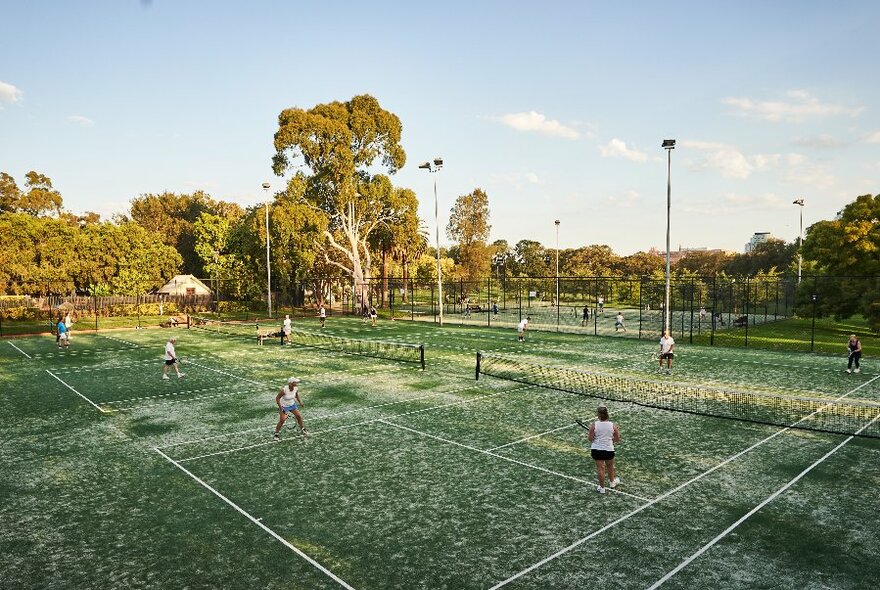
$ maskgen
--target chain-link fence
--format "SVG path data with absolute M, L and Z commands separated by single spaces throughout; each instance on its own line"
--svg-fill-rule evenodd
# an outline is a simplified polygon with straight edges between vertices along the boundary
M 33 285 L 20 291 L 35 294 L 0 296 L 0 336 L 52 331 L 59 320 L 70 314 L 76 330 L 185 324 L 187 314 L 207 315 L 226 320 L 261 320 L 285 315 L 316 316 L 322 304 L 329 315 L 366 315 L 375 307 L 381 316 L 402 320 L 440 322 L 458 325 L 512 327 L 529 317 L 529 329 L 595 335 L 609 335 L 656 340 L 665 324 L 665 280 L 601 277 L 489 277 L 479 280 L 446 280 L 442 286 L 442 302 L 437 282 L 401 278 L 371 279 L 356 283 L 350 279 L 314 277 L 281 286 L 273 285 L 271 306 L 264 293 L 245 299 L 230 281 L 203 280 L 212 289 L 206 294 L 152 294 L 125 296 L 52 295 L 52 284 Z M 804 277 L 800 283 L 796 278 L 760 277 L 698 277 L 671 280 L 668 329 L 679 342 L 750 346 L 750 334 L 755 327 L 795 316 L 814 319 L 830 314 L 822 302 L 828 294 L 843 287 L 858 294 L 860 288 L 869 288 L 850 277 Z M 813 334 L 802 336 L 803 341 L 810 340 L 811 351 Z M 873 285 L 877 277 L 863 277 Z

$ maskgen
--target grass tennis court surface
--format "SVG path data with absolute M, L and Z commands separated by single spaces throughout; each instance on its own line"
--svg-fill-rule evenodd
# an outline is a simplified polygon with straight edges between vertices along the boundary
M 161 381 L 161 356 L 169 329 L 72 334 L 71 349 L 59 351 L 49 336 L 0 341 L 0 382 L 2 386 L 0 544 L 4 558 L 0 588 L 519 588 L 875 588 L 880 575 L 876 491 L 880 485 L 880 440 L 783 428 L 608 402 L 623 435 L 616 461 L 622 485 L 602 497 L 595 492 L 595 470 L 586 448 L 586 432 L 574 424 L 574 417 L 592 418 L 599 400 L 485 376 L 473 379 L 477 350 L 518 357 L 529 362 L 697 385 L 880 402 L 880 377 L 870 358 L 859 375 L 846 375 L 844 357 L 678 345 L 672 376 L 657 375 L 652 342 L 581 335 L 529 332 L 525 343 L 517 343 L 515 330 L 384 321 L 374 328 L 358 320 L 330 318 L 324 333 L 352 338 L 424 344 L 427 366 L 332 352 L 180 329 L 174 331 L 186 378 Z M 280 443 L 271 443 L 275 394 L 290 374 L 300 377 L 308 439 L 286 426 Z M 294 323 L 317 332 L 317 321 Z

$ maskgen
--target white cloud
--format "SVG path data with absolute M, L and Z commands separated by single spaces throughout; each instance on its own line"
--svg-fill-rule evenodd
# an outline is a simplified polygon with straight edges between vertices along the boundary
M 808 147 L 823 149 L 830 149 L 839 147 L 845 144 L 844 142 L 828 134 L 820 134 L 816 136 L 812 137 L 797 138 L 794 142 L 797 145 Z
M 492 118 L 511 128 L 519 131 L 534 132 L 542 134 L 570 139 L 577 139 L 581 136 L 578 131 L 564 125 L 558 121 L 549 119 L 544 115 L 534 111 L 528 112 L 512 113 Z
M 685 140 L 680 143 L 682 148 L 703 152 L 702 159 L 690 162 L 689 167 L 694 170 L 717 170 L 723 178 L 733 178 L 746 179 L 756 170 L 764 170 L 778 166 L 782 158 L 780 154 L 761 154 L 746 156 L 734 146 L 720 143 L 695 140 Z
M 94 125 L 94 121 L 84 116 L 78 115 L 72 115 L 67 117 L 67 120 L 72 123 L 85 127 L 90 127 Z
M 744 97 L 731 97 L 723 99 L 722 102 L 737 109 L 736 115 L 749 116 L 773 122 L 783 122 L 796 123 L 811 119 L 843 115 L 856 116 L 863 111 L 865 107 L 849 107 L 821 102 L 807 92 L 802 90 L 788 91 L 787 95 L 790 101 L 759 101 Z
M 628 159 L 632 161 L 642 162 L 647 160 L 647 155 L 643 152 L 628 147 L 625 142 L 617 138 L 613 138 L 607 145 L 599 147 L 602 157 L 608 158 L 611 157 L 620 157 Z
M 536 173 L 532 172 L 521 173 L 520 172 L 507 174 L 492 174 L 490 178 L 493 185 L 514 187 L 517 191 L 525 189 L 527 184 L 541 184 L 541 179 Z
M 2 103 L 13 104 L 20 103 L 23 99 L 23 92 L 13 85 L 0 80 L 0 109 L 2 109 Z
M 875 131 L 875 132 L 868 134 L 863 137 L 863 141 L 870 143 L 880 143 L 880 131 Z

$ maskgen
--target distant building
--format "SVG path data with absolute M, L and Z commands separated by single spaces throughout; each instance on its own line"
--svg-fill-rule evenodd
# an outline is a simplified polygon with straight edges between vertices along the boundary
M 770 232 L 756 232 L 745 246 L 744 250 L 747 254 L 751 252 L 760 244 L 766 242 L 772 238 Z
M 672 250 L 670 253 L 670 263 L 674 264 L 691 254 L 731 254 L 732 252 L 723 249 L 715 248 L 709 248 L 704 246 L 696 247 L 689 247 L 679 246 L 678 250 Z M 651 248 L 651 250 L 647 253 L 656 255 L 665 258 L 665 250 L 661 251 L 655 248 Z
M 172 279 L 168 283 L 158 290 L 158 294 L 173 295 L 209 295 L 213 292 L 207 286 L 193 275 L 177 275 Z

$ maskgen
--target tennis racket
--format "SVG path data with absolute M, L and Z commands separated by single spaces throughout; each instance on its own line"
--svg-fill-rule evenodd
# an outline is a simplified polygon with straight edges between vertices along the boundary
M 577 425 L 587 430 L 591 429 L 590 428 L 590 424 L 576 417 L 575 421 Z

